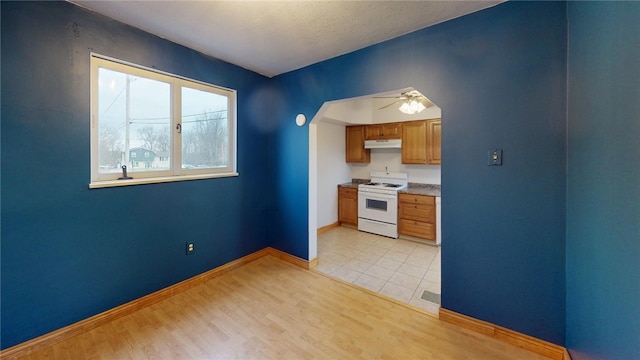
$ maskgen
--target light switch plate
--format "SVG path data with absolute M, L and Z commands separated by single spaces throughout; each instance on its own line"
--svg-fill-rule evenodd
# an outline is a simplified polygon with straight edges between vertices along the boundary
M 503 156 L 502 151 L 501 149 L 493 149 L 488 151 L 488 165 L 491 166 L 501 166 L 502 164 L 502 160 Z

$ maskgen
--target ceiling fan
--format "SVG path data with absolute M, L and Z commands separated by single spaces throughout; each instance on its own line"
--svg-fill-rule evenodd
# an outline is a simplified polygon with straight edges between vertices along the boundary
M 409 114 L 414 114 L 422 111 L 425 109 L 434 105 L 432 102 L 419 92 L 415 90 L 404 92 L 399 95 L 401 96 L 385 97 L 375 97 L 378 98 L 385 98 L 398 99 L 393 102 L 379 108 L 379 110 L 392 106 L 392 105 L 400 103 L 399 110 L 404 113 Z

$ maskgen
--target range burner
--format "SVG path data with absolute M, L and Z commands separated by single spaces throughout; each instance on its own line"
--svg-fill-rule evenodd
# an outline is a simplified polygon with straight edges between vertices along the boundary
M 368 182 L 370 183 L 366 183 L 363 185 L 372 186 L 386 187 L 395 188 L 400 187 L 403 185 L 397 184 L 384 183 L 372 182 Z

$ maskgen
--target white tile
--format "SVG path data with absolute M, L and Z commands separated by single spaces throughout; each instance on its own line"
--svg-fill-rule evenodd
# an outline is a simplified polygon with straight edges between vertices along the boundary
M 390 270 L 396 271 L 402 264 L 402 262 L 395 260 L 383 257 L 382 257 L 374 264 Z
M 332 251 L 329 252 L 321 254 L 318 255 L 319 259 L 319 263 L 322 259 L 322 261 L 326 261 L 334 263 L 338 265 L 342 265 L 349 261 L 351 258 L 341 254 L 336 253 Z
M 353 258 L 353 259 L 361 261 L 370 264 L 374 264 L 380 257 L 381 256 L 365 252 L 363 252 L 358 255 Z
M 441 284 L 439 283 L 434 282 L 426 280 L 422 280 L 417 289 L 421 292 L 424 290 L 430 291 L 431 292 L 440 294 L 441 292 Z
M 379 279 L 387 281 L 388 280 L 393 276 L 395 272 L 394 271 L 374 264 L 364 273 Z
M 382 248 L 387 249 L 391 249 L 397 242 L 397 240 L 389 238 L 381 238 L 376 241 L 375 245 Z
M 404 262 L 412 265 L 424 267 L 428 268 L 431 265 L 433 257 L 428 257 L 418 256 L 411 254 L 412 255 L 408 256 Z
M 395 284 L 402 286 L 402 287 L 414 290 L 416 289 L 422 280 L 421 278 L 408 275 L 396 272 L 388 281 Z
M 361 251 L 352 248 L 344 247 L 339 247 L 341 248 L 336 248 L 335 252 L 348 257 L 351 258 L 361 253 Z
M 411 255 L 419 256 L 432 259 L 439 253 L 439 249 L 428 245 L 419 245 L 412 251 Z
M 440 268 L 441 264 L 441 248 L 401 239 L 394 239 L 364 232 L 348 227 L 339 227 L 328 231 L 318 236 L 318 266 L 314 269 L 370 290 L 375 291 L 430 312 L 437 314 L 439 306 L 419 298 L 424 290 L 440 294 L 441 290 Z M 385 257 L 386 253 L 390 253 L 389 257 Z M 420 278 L 415 287 L 416 279 Z M 376 261 L 375 256 L 379 257 Z
M 378 246 L 374 245 L 372 245 L 362 251 L 364 252 L 376 255 L 381 256 L 387 253 L 388 251 L 388 249 L 382 248 Z
M 370 276 L 366 274 L 363 274 L 357 278 L 353 283 L 354 284 L 370 290 L 376 292 L 378 292 L 387 281 L 379 279 L 378 278 Z
M 441 273 L 439 272 L 428 270 L 423 279 L 429 281 L 437 283 L 441 283 Z
M 379 293 L 390 297 L 404 302 L 408 304 L 414 292 L 412 289 L 405 288 L 399 285 L 389 282 L 387 282 L 382 288 Z
M 407 254 L 411 254 L 416 247 L 418 245 L 414 242 L 400 239 L 391 249 L 391 250 L 404 253 Z
M 408 255 L 408 254 L 391 250 L 385 254 L 384 253 L 383 258 L 389 259 L 401 262 L 403 262 L 407 259 Z
M 348 282 L 352 282 L 358 278 L 362 273 L 347 268 L 341 267 L 335 270 L 331 275 Z
M 425 267 L 414 265 L 408 263 L 404 263 L 398 268 L 397 272 L 404 274 L 405 274 L 416 277 L 423 278 L 429 268 Z
M 348 244 L 348 247 L 360 251 L 360 252 L 369 247 L 370 246 L 361 240 L 359 241 L 355 241 L 352 243 Z
M 351 259 L 351 260 L 344 264 L 343 267 L 346 268 L 357 271 L 361 273 L 365 272 L 372 264 L 368 263 L 355 259 Z
M 337 270 L 342 266 L 330 263 L 325 263 L 321 264 L 319 263 L 314 269 L 314 270 L 327 274 L 331 275 Z

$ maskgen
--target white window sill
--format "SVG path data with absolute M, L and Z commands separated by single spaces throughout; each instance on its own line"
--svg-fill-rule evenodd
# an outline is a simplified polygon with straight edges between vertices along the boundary
M 183 181 L 206 179 L 215 178 L 240 176 L 236 171 L 232 173 L 203 174 L 161 177 L 149 178 L 135 178 L 127 180 L 112 180 L 91 182 L 89 185 L 89 189 L 99 188 L 114 187 L 147 184 Z

